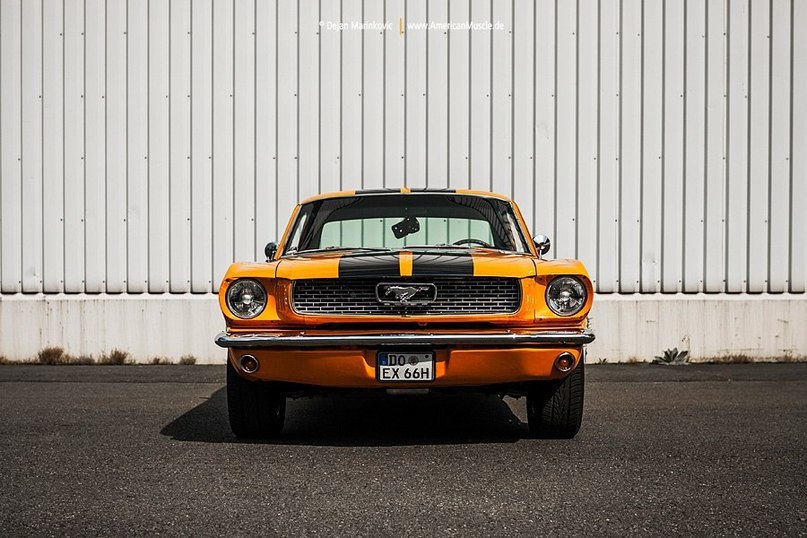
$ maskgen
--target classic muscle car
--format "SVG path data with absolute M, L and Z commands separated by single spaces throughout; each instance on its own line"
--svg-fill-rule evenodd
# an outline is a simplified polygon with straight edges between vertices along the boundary
M 551 244 L 543 235 L 532 240 L 516 204 L 501 195 L 478 191 L 401 189 L 346 192 L 315 196 L 296 206 L 280 243 L 266 245 L 266 262 L 231 264 L 220 287 L 219 301 L 227 326 L 215 342 L 228 350 L 227 391 L 230 425 L 236 436 L 249 438 L 277 436 L 283 428 L 286 398 L 342 390 L 385 390 L 389 394 L 460 390 L 482 391 L 502 396 L 527 397 L 529 432 L 538 437 L 572 438 L 579 430 L 583 410 L 585 345 L 595 339 L 586 322 L 594 295 L 591 281 L 581 261 L 543 259 Z

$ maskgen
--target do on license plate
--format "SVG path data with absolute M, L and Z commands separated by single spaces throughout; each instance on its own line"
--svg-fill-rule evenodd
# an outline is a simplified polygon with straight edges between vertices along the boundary
M 381 382 L 421 382 L 434 380 L 434 352 L 393 352 L 379 351 L 377 357 L 377 379 Z

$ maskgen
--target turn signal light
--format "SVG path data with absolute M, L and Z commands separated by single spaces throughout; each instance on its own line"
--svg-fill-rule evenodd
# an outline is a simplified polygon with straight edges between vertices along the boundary
M 568 372 L 574 367 L 575 361 L 574 356 L 570 353 L 564 352 L 559 354 L 555 361 L 555 366 L 559 371 L 564 372 Z
M 253 373 L 257 371 L 259 367 L 259 363 L 257 359 L 252 355 L 244 355 L 240 357 L 239 362 L 240 367 L 244 372 L 249 374 Z

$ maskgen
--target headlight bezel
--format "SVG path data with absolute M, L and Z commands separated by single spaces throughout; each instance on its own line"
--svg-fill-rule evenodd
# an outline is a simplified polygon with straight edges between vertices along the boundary
M 265 310 L 268 303 L 268 295 L 265 287 L 259 280 L 252 278 L 239 278 L 230 283 L 225 294 L 225 299 L 226 305 L 230 313 L 237 318 L 246 320 L 255 318 L 261 315 Z M 236 299 L 235 294 L 246 286 L 250 286 L 253 292 L 257 291 L 259 293 L 253 293 L 249 301 L 259 305 L 259 308 L 245 312 L 241 309 L 233 307 Z
M 573 317 L 579 314 L 583 311 L 588 301 L 589 292 L 584 281 L 576 276 L 572 275 L 558 275 L 547 284 L 545 292 L 545 302 L 550 311 L 555 315 L 566 318 Z M 573 288 L 579 288 L 579 303 L 573 310 L 565 311 L 558 307 L 555 303 L 558 299 L 560 292 L 560 287 L 569 286 Z M 554 297 L 552 295 L 555 290 L 558 290 Z

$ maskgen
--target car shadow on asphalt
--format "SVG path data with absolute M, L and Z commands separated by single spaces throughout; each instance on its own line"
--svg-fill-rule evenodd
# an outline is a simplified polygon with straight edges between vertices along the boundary
M 392 396 L 381 393 L 350 393 L 299 399 L 288 401 L 285 426 L 282 435 L 275 439 L 255 441 L 236 439 L 230 430 L 227 417 L 226 389 L 222 388 L 213 393 L 208 399 L 175 419 L 161 430 L 161 434 L 179 441 L 221 443 L 250 443 L 315 446 L 387 446 L 441 444 L 510 443 L 529 437 L 528 428 L 513 412 L 507 402 L 498 397 L 467 393 Z

